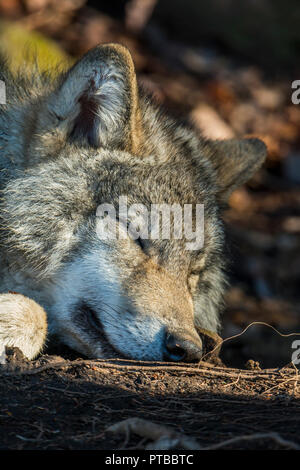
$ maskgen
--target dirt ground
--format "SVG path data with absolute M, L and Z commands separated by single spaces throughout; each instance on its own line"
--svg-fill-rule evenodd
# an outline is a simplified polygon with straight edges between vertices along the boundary
M 87 361 L 65 350 L 54 350 L 30 363 L 12 352 L 7 365 L 0 367 L 0 449 L 127 449 L 182 448 L 182 435 L 189 439 L 191 448 L 230 449 L 300 449 L 299 398 L 298 370 L 290 365 L 294 341 L 299 339 L 300 309 L 300 107 L 291 102 L 291 81 L 300 78 L 299 60 L 289 47 L 284 68 L 277 57 L 270 63 L 278 48 L 272 45 L 272 54 L 267 54 L 268 40 L 262 44 L 260 61 L 253 60 L 258 45 L 234 34 L 225 41 L 209 36 L 209 31 L 220 30 L 212 24 L 200 46 L 192 38 L 199 30 L 198 24 L 191 24 L 192 12 L 187 22 L 186 35 L 178 18 L 184 23 L 179 7 L 182 2 L 172 2 L 172 11 L 159 11 L 166 3 L 159 0 L 128 0 L 126 10 L 115 13 L 117 1 L 105 2 L 54 0 L 0 0 L 0 51 L 15 59 L 30 35 L 37 32 L 52 43 L 52 55 L 58 53 L 53 44 L 60 48 L 62 56 L 74 59 L 100 42 L 121 42 L 131 49 L 141 85 L 160 103 L 176 115 L 185 117 L 210 139 L 249 135 L 262 138 L 268 147 L 268 157 L 264 166 L 248 184 L 234 193 L 225 214 L 230 263 L 228 291 L 221 335 L 225 339 L 238 335 L 224 343 L 221 354 L 223 363 L 192 365 L 151 364 L 128 361 Z M 107 432 L 108 427 L 135 417 L 148 421 L 140 426 L 126 421 L 127 434 Z M 265 28 L 259 28 L 259 15 L 254 14 L 258 29 L 283 42 L 283 38 Z M 286 33 L 293 30 L 281 15 L 277 15 Z M 173 442 L 158 442 L 158 436 L 165 440 L 172 429 Z M 45 63 L 50 55 L 43 45 Z M 150 422 L 168 429 L 153 428 Z M 247 44 L 249 55 L 241 54 Z M 216 18 L 224 16 L 210 15 L 210 22 Z M 187 10 L 192 0 L 184 3 Z M 258 5 L 271 5 L 263 0 Z M 267 55 L 269 65 L 263 66 Z M 291 13 L 291 20 L 298 15 Z M 234 32 L 229 22 L 228 29 Z
M 0 369 L 0 449 L 78 450 L 161 449 L 250 449 L 261 450 L 300 449 L 299 422 L 299 398 L 298 370 L 292 367 L 280 369 L 260 370 L 257 364 L 252 363 L 253 370 L 241 370 L 217 366 L 206 362 L 196 365 L 161 363 L 145 363 L 122 360 L 68 360 L 58 356 L 43 356 L 33 363 L 20 358 L 16 352 L 11 351 L 8 364 Z M 126 436 L 123 432 L 111 433 L 107 428 L 125 420 L 138 418 L 148 421 L 142 423 L 142 431 L 130 427 Z M 157 441 L 157 431 L 164 437 L 167 431 L 161 425 L 181 436 L 185 435 L 190 447 L 185 447 L 180 440 L 169 442 L 161 447 Z M 153 433 L 151 422 L 159 426 Z

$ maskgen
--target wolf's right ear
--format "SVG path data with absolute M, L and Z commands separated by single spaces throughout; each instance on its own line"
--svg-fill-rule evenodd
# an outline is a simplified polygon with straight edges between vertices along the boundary
M 262 165 L 267 155 L 267 149 L 265 144 L 259 138 L 249 138 L 237 139 L 233 138 L 228 140 L 207 141 L 208 148 L 210 149 L 210 160 L 216 173 L 218 188 L 218 197 L 221 202 L 226 202 L 231 194 L 235 189 L 248 181 L 252 176 Z
M 124 46 L 117 44 L 106 44 L 97 46 L 85 54 L 66 74 L 57 90 L 50 96 L 47 106 L 48 110 L 58 122 L 57 127 L 68 135 L 70 140 L 95 148 L 102 147 L 119 148 L 134 152 L 137 142 L 139 121 L 138 92 L 136 76 L 133 62 L 130 52 Z

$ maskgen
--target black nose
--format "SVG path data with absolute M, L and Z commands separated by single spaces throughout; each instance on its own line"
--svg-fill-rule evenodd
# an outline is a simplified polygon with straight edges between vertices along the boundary
M 202 344 L 200 338 L 195 340 L 187 339 L 182 335 L 179 336 L 171 334 L 167 334 L 166 337 L 164 349 L 164 360 L 168 361 L 177 362 L 183 361 L 190 362 L 199 361 L 202 356 Z

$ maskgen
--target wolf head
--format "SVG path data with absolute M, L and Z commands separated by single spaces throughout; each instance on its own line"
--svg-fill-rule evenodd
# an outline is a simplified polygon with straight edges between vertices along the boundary
M 138 88 L 132 60 L 128 50 L 118 45 L 103 45 L 90 51 L 66 73 L 29 96 L 20 113 L 26 110 L 27 116 L 18 146 L 20 167 L 5 185 L 0 209 L 3 251 L 8 264 L 24 281 L 24 295 L 29 293 L 43 304 L 48 314 L 50 331 L 71 347 L 91 357 L 106 357 L 121 356 L 144 360 L 198 361 L 202 354 L 202 343 L 197 331 L 198 327 L 217 332 L 225 284 L 224 238 L 220 212 L 232 191 L 249 179 L 265 158 L 265 145 L 257 139 L 210 141 L 197 135 L 195 131 L 163 114 Z M 174 231 L 174 215 L 161 223 L 171 225 L 169 236 L 152 238 L 140 230 L 134 238 L 130 232 L 131 216 L 124 222 L 120 209 L 120 197 L 126 198 L 129 207 L 135 207 L 135 217 L 143 207 L 149 216 L 154 204 L 170 208 L 191 206 L 191 226 L 198 225 L 194 209 L 199 205 L 205 208 L 202 222 L 203 244 L 188 250 L 190 239 L 184 231 L 179 238 Z M 99 232 L 99 207 L 112 207 L 114 236 L 103 237 Z

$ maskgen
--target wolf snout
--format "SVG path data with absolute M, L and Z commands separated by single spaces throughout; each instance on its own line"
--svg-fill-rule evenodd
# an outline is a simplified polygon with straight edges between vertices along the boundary
M 182 361 L 187 362 L 195 362 L 200 360 L 202 356 L 202 343 L 200 339 L 194 339 L 186 338 L 182 335 L 172 334 L 168 333 L 165 338 L 164 353 L 164 360 L 167 361 L 178 362 Z

